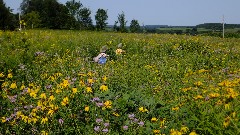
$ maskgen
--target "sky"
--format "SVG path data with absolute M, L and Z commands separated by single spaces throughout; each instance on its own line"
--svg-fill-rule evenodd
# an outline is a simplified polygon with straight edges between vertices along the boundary
M 119 14 L 124 13 L 125 15 L 125 20 L 128 21 L 127 24 L 128 26 L 133 19 L 138 20 L 140 25 L 158 25 L 181 26 L 194 26 L 199 24 L 208 23 L 223 23 L 223 15 L 224 17 L 224 22 L 228 24 L 240 24 L 240 0 L 80 0 L 84 7 L 86 7 L 90 9 L 92 13 L 91 16 L 94 23 L 95 23 L 94 18 L 96 12 L 99 8 L 107 10 L 108 15 L 108 19 L 107 21 L 109 25 L 113 25 L 117 18 Z M 21 4 L 22 0 L 4 0 L 5 4 L 13 10 L 13 14 L 19 12 L 20 2 Z M 65 4 L 68 0 L 58 0 L 59 3 Z M 80 1 L 76 0 L 74 1 Z

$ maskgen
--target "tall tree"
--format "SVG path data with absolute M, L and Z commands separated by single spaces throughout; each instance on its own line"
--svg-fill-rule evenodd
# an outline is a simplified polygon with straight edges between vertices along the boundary
M 104 30 L 105 29 L 107 24 L 106 20 L 108 19 L 107 10 L 102 9 L 98 9 L 95 16 L 96 24 L 96 25 L 97 30 Z
M 30 28 L 39 27 L 41 22 L 39 13 L 37 11 L 33 11 L 29 13 L 28 13 L 23 16 L 23 19 L 26 23 L 28 28 L 29 27 Z
M 89 8 L 83 7 L 85 8 L 80 9 L 78 17 L 78 20 L 80 24 L 80 29 L 83 30 L 91 30 L 93 29 L 93 25 L 92 20 L 90 14 L 91 16 L 91 12 Z
M 138 22 L 138 20 L 133 19 L 130 24 L 130 31 L 134 33 L 135 32 L 139 32 L 140 30 L 140 26 Z
M 78 13 L 83 5 L 82 4 L 79 0 L 79 2 L 74 1 L 76 0 L 70 0 L 72 1 L 67 1 L 66 4 L 67 9 L 68 8 L 70 15 L 77 19 L 77 17 Z
M 120 32 L 127 32 L 126 25 L 127 21 L 125 21 L 125 15 L 123 11 L 122 13 L 118 15 L 118 21 L 120 24 L 119 28 Z
M 15 27 L 14 24 L 16 22 L 13 14 L 11 13 L 12 11 L 8 6 L 8 9 L 5 5 L 5 4 L 3 0 L 0 0 L 0 29 L 4 30 L 11 29 L 9 30 L 14 30 Z

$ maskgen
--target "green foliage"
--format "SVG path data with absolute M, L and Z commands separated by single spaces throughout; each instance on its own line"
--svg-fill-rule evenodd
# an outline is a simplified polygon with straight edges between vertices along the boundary
M 107 10 L 102 9 L 98 9 L 95 16 L 96 24 L 96 29 L 99 30 L 104 30 L 106 28 L 107 22 L 106 22 L 108 18 L 107 11 Z
M 140 30 L 140 26 L 137 20 L 132 20 L 130 24 L 130 31 L 134 33 L 137 32 L 141 31 Z
M 123 11 L 121 14 L 118 14 L 119 30 L 121 32 L 127 32 L 126 25 L 127 21 L 125 21 L 125 15 Z
M 80 24 L 80 29 L 83 30 L 92 30 L 93 28 L 92 20 L 90 14 L 91 16 L 91 13 L 90 9 L 89 9 L 85 7 L 81 9 L 80 10 L 78 14 L 78 20 Z

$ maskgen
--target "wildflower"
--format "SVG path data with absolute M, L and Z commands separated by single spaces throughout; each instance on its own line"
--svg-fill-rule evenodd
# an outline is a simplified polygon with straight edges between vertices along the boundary
M 178 105 L 177 107 L 173 107 L 172 110 L 174 111 L 178 111 L 179 109 Z
M 141 121 L 137 124 L 140 126 L 144 126 L 144 122 L 142 121 Z
M 126 125 L 124 125 L 123 128 L 123 130 L 128 130 L 128 126 Z
M 107 127 L 111 124 L 108 123 L 104 123 L 104 126 Z
M 12 78 L 13 77 L 12 73 L 9 73 L 7 77 L 8 78 Z
M 92 79 L 88 79 L 88 84 L 93 84 L 94 80 Z
M 154 116 L 151 120 L 151 122 L 156 122 L 157 120 L 156 116 L 155 118 Z
M 35 124 L 37 121 L 37 119 L 38 118 L 34 117 L 30 120 Z
M 182 126 L 180 130 L 180 131 L 182 134 L 186 134 L 188 131 L 189 130 L 188 127 L 184 126 Z
M 105 85 L 101 85 L 100 88 L 101 92 L 102 90 L 103 92 L 108 90 L 108 87 Z
M 10 87 L 12 89 L 18 88 L 17 87 L 16 82 L 15 82 L 11 84 Z
M 99 107 L 101 107 L 105 105 L 101 102 L 95 104 Z
M 45 131 L 41 131 L 41 135 L 47 135 L 49 134 Z
M 204 97 L 200 95 L 196 95 L 198 96 L 194 97 L 195 100 L 200 99 L 202 99 Z
M 53 115 L 54 111 L 55 110 L 50 109 L 47 114 L 51 116 Z
M 100 130 L 100 126 L 95 126 L 94 129 L 94 131 L 99 132 Z
M 3 122 L 1 123 L 5 123 L 6 121 L 6 117 L 2 117 L 1 121 Z
M 109 101 L 105 101 L 104 103 L 104 107 L 109 108 L 109 110 L 112 106 L 112 102 L 108 100 Z
M 55 98 L 52 94 L 49 98 L 50 102 L 51 101 L 55 100 Z
M 64 122 L 64 120 L 60 118 L 58 121 L 61 126 Z
M 48 118 L 46 117 L 44 118 L 42 118 L 41 123 L 42 124 L 44 124 L 48 122 Z
M 84 109 L 87 113 L 89 110 L 89 106 L 85 106 L 85 109 Z
M 113 115 L 117 117 L 121 116 L 116 112 L 113 112 Z
M 129 114 L 128 117 L 130 119 L 134 119 L 135 115 L 136 114 Z
M 45 93 L 42 93 L 40 96 L 41 99 L 46 99 L 47 98 Z
M 4 77 L 4 75 L 2 71 L 0 74 L 0 77 Z
M 154 135 L 155 134 L 159 134 L 160 132 L 160 130 L 153 130 Z
M 194 131 L 193 131 L 188 135 L 196 135 L 198 134 Z
M 180 131 L 173 129 L 170 130 L 170 135 L 182 135 L 182 133 Z
M 96 123 L 99 123 L 103 121 L 103 119 L 99 118 L 97 118 L 96 121 Z
M 101 100 L 97 97 L 95 97 L 91 100 L 92 102 L 99 101 Z
M 91 87 L 86 87 L 87 94 L 88 93 L 92 93 L 93 92 Z
M 115 53 L 118 55 L 122 54 L 124 51 L 121 49 L 116 49 Z
M 61 103 L 62 106 L 65 106 L 69 104 L 69 100 L 68 97 L 65 97 Z
M 106 128 L 101 131 L 107 133 L 108 131 L 108 129 Z
M 107 79 L 107 78 L 105 75 L 103 78 L 102 76 L 102 79 L 105 83 Z
M 73 94 L 77 93 L 77 88 L 72 88 L 72 90 Z
M 147 109 L 143 107 L 139 107 L 139 111 L 142 112 L 147 112 L 148 110 Z
M 204 84 L 200 81 L 196 82 L 195 81 L 194 85 L 199 87 L 200 86 Z

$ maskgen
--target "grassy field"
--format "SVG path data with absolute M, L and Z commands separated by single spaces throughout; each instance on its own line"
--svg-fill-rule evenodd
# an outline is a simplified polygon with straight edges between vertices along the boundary
M 122 134 L 133 135 L 166 134 L 175 135 L 188 134 L 193 135 L 200 134 L 233 135 L 240 134 L 240 103 L 239 99 L 240 81 L 240 65 L 239 61 L 240 45 L 240 39 L 231 38 L 225 39 L 214 37 L 161 34 L 139 34 L 92 32 L 41 30 L 31 30 L 19 32 L 0 32 L 0 98 L 1 102 L 0 109 L 0 134 L 87 134 Z M 93 62 L 92 58 L 96 56 L 103 45 L 107 45 L 109 57 L 106 64 L 102 65 Z M 124 54 L 115 54 L 119 42 L 123 44 Z

